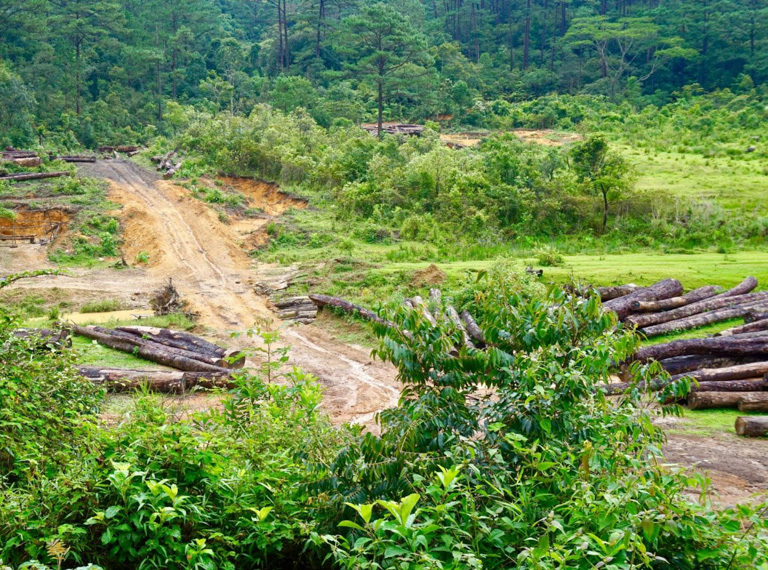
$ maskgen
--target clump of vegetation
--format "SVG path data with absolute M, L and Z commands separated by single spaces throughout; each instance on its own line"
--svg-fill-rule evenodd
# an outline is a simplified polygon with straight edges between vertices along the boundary
M 117 311 L 123 309 L 123 304 L 118 299 L 105 299 L 88 302 L 82 305 L 80 309 L 80 313 L 96 313 Z
M 536 251 L 536 255 L 539 265 L 546 267 L 556 267 L 564 264 L 564 258 L 558 251 L 550 246 L 547 246 L 540 248 Z

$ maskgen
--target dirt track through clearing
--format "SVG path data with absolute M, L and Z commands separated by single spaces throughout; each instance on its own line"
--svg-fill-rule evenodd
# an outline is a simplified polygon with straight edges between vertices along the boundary
M 265 299 L 257 294 L 251 284 L 258 272 L 241 248 L 234 229 L 221 222 L 211 209 L 175 184 L 157 179 L 153 174 L 128 161 L 101 161 L 88 167 L 87 174 L 110 180 L 110 197 L 123 205 L 122 223 L 130 227 L 129 215 L 140 220 L 125 237 L 129 251 L 148 251 L 151 262 L 146 270 L 123 281 L 129 289 L 156 287 L 169 277 L 201 316 L 201 323 L 213 329 L 221 339 L 234 331 L 244 331 L 261 318 L 274 319 Z M 325 388 L 325 407 L 336 421 L 360 421 L 369 424 L 376 412 L 396 404 L 400 388 L 394 367 L 371 359 L 366 350 L 343 343 L 315 325 L 286 328 L 282 338 L 292 345 L 290 363 L 316 375 Z M 242 349 L 251 341 L 244 336 L 236 341 Z

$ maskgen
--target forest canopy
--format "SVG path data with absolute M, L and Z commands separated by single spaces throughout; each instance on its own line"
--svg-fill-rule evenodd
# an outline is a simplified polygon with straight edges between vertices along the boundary
M 376 4 L 352 0 L 179 0 L 138 2 L 133 0 L 0 0 L 0 88 L 6 108 L 0 111 L 1 143 L 21 145 L 39 142 L 60 146 L 92 145 L 147 140 L 158 133 L 174 134 L 186 104 L 212 114 L 224 111 L 246 115 L 261 102 L 288 112 L 302 106 L 322 127 L 345 121 L 376 121 L 379 109 L 384 118 L 419 121 L 450 117 L 457 123 L 478 124 L 478 103 L 485 101 L 518 102 L 555 93 L 600 95 L 640 107 L 672 102 L 685 85 L 698 84 L 705 92 L 725 88 L 743 92 L 763 83 L 767 75 L 768 1 L 686 0 L 667 1 L 651 0 L 390 0 Z

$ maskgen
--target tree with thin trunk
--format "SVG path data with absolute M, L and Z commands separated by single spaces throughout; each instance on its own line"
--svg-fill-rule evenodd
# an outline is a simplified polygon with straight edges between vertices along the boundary
M 607 142 L 602 135 L 592 135 L 585 140 L 575 145 L 571 152 L 571 167 L 576 176 L 586 193 L 601 196 L 603 209 L 602 222 L 602 230 L 606 231 L 610 203 L 620 199 L 631 189 L 632 173 L 631 167 L 623 157 L 616 153 L 611 152 Z
M 377 113 L 378 137 L 382 138 L 384 101 L 397 86 L 425 72 L 423 66 L 431 65 L 431 57 L 428 52 L 426 39 L 405 17 L 391 6 L 381 3 L 365 7 L 359 14 L 346 18 L 341 27 L 338 39 L 341 50 L 348 58 L 347 70 L 352 77 L 360 81 L 373 85 L 377 99 Z

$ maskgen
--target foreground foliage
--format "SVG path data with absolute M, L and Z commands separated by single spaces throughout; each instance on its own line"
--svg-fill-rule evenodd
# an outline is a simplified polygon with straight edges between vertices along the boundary
M 471 306 L 487 338 L 485 350 L 462 348 L 460 331 L 445 322 L 433 327 L 421 313 L 401 308 L 387 312 L 397 328 L 376 328 L 382 344 L 375 354 L 396 364 L 405 388 L 399 407 L 380 413 L 381 436 L 333 428 L 319 408 L 322 393 L 315 380 L 297 370 L 286 370 L 287 350 L 275 348 L 276 332 L 260 332 L 263 366 L 237 379 L 237 386 L 206 411 L 186 411 L 147 393 L 134 398 L 130 413 L 109 424 L 95 417 L 100 395 L 74 374 L 68 349 L 37 350 L 12 337 L 13 317 L 3 314 L 0 341 L 20 363 L 0 372 L 3 416 L 0 431 L 7 454 L 0 469 L 0 559 L 13 567 L 36 560 L 51 567 L 95 563 L 107 568 L 394 568 L 403 569 L 472 568 L 768 568 L 768 532 L 762 511 L 749 507 L 718 512 L 706 503 L 706 483 L 659 464 L 662 435 L 637 389 L 617 402 L 608 400 L 599 389 L 618 361 L 635 350 L 636 338 L 617 329 L 596 298 L 582 299 L 520 280 L 502 266 L 449 298 L 458 309 Z M 661 373 L 654 367 L 633 367 L 636 381 Z M 700 505 L 687 500 L 685 490 L 704 484 Z

